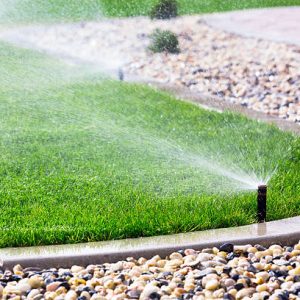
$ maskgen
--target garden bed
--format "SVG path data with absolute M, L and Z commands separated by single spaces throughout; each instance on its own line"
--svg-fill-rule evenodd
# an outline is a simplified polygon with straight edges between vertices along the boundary
M 17 264 L 13 269 L 0 272 L 0 295 L 5 299 L 16 297 L 35 299 L 65 299 L 69 300 L 82 299 L 100 300 L 109 299 L 117 300 L 126 299 L 139 299 L 143 300 L 154 299 L 168 300 L 173 299 L 298 299 L 300 292 L 300 243 L 283 247 L 276 244 L 266 248 L 258 244 L 253 245 L 236 246 L 230 243 L 226 243 L 217 248 L 206 248 L 201 251 L 190 249 L 181 250 L 171 253 L 166 258 L 156 255 L 150 259 L 130 257 L 123 261 L 83 266 L 74 265 L 69 268 L 53 268 L 45 269 L 28 267 L 24 268 Z

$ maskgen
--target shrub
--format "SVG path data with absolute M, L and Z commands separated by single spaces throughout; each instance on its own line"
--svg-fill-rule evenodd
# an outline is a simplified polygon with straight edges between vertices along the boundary
M 160 0 L 152 9 L 150 12 L 150 18 L 153 19 L 168 19 L 176 17 L 178 13 L 177 10 L 177 4 L 176 0 Z
M 155 53 L 165 52 L 172 53 L 178 53 L 180 52 L 178 38 L 176 34 L 168 30 L 164 30 L 156 29 L 150 36 L 151 40 L 151 44 L 149 46 L 149 50 Z

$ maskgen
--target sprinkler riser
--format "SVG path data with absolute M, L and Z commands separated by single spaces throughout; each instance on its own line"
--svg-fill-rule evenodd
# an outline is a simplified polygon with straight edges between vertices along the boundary
M 267 186 L 265 185 L 260 185 L 259 187 L 258 185 L 257 203 L 257 219 L 259 223 L 262 223 L 266 221 L 267 207 Z

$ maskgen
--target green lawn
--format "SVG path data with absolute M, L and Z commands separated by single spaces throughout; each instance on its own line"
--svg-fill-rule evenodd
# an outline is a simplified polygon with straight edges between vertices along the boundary
M 40 21 L 38 22 L 61 21 L 69 20 L 74 21 L 96 19 L 103 16 L 118 16 L 123 17 L 141 15 L 148 15 L 149 11 L 158 0 L 82 0 L 84 1 L 73 0 L 0 0 L 0 22 L 16 21 L 25 22 Z M 284 6 L 291 6 L 300 5 L 300 0 L 209 0 L 178 0 L 180 14 L 192 14 L 205 13 L 234 10 L 239 9 L 263 7 Z
M 68 66 L 34 52 L 19 49 L 0 43 L 0 131 L 0 203 L 1 207 L 0 224 L 1 232 L 0 247 L 90 241 L 154 235 L 255 223 L 256 205 L 256 195 L 254 191 L 236 192 L 235 181 L 228 180 L 201 167 L 205 158 L 229 169 L 233 167 L 266 175 L 278 166 L 277 172 L 272 178 L 269 185 L 268 220 L 300 215 L 300 139 L 290 134 L 282 132 L 274 127 L 259 123 L 231 113 L 208 112 L 192 104 L 176 100 L 169 95 L 141 85 L 133 85 L 105 79 L 84 69 Z
M 241 171 L 266 176 L 277 168 L 269 183 L 268 220 L 298 215 L 300 211 L 300 188 L 298 181 L 300 174 L 300 139 L 291 134 L 282 132 L 274 127 L 249 120 L 237 114 L 209 112 L 191 104 L 177 100 L 168 94 L 156 91 L 146 86 L 129 84 L 109 80 L 85 67 L 71 67 L 41 54 L 0 43 L 0 203 L 1 207 L 0 222 L 1 233 L 0 247 L 90 241 L 156 235 L 254 223 L 256 218 L 256 191 L 238 191 L 240 182 L 219 175 L 230 170 L 233 177 L 242 178 Z M 154 0 L 100 0 L 79 2 L 75 0 L 0 0 L 0 22 L 40 22 L 88 20 L 104 16 L 119 16 L 146 15 L 153 4 Z M 180 14 L 199 13 L 254 7 L 288 5 L 300 5 L 300 0 L 281 1 L 277 0 L 252 1 L 180 0 Z

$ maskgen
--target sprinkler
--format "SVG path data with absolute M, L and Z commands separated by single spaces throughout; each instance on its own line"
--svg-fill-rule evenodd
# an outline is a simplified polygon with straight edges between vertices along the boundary
M 266 212 L 267 206 L 266 208 L 267 192 L 267 185 L 263 184 L 258 186 L 257 203 L 257 218 L 259 223 L 262 223 L 266 221 Z
M 119 67 L 118 72 L 118 78 L 120 81 L 124 81 L 124 73 L 121 67 L 120 69 Z

